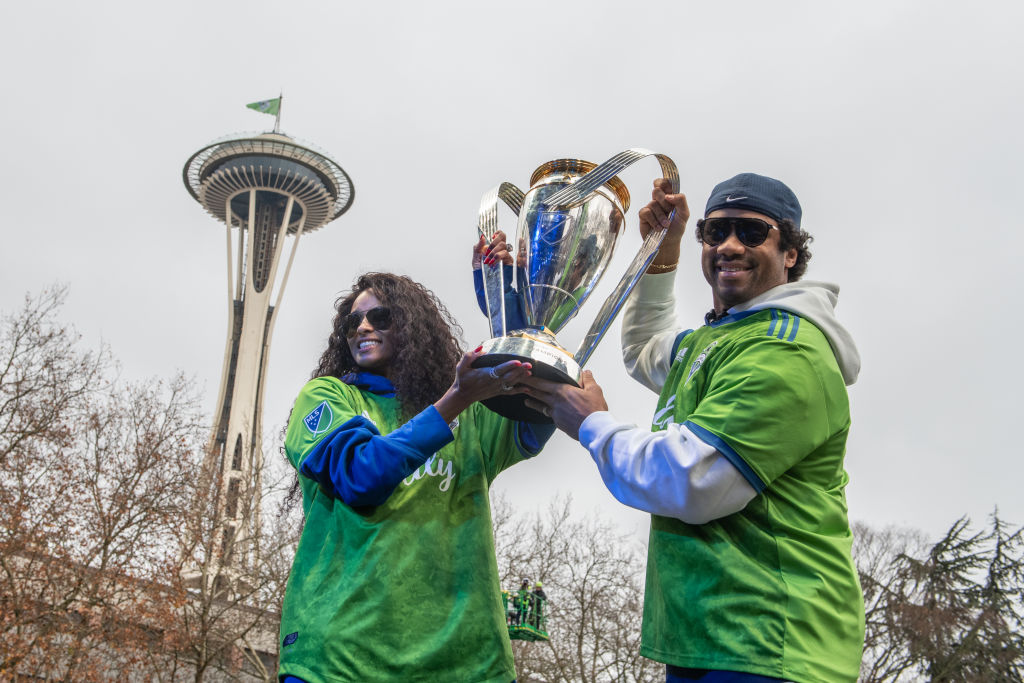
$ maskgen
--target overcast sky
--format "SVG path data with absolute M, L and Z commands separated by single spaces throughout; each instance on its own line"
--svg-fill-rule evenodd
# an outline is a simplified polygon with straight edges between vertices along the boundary
M 346 216 L 303 238 L 273 336 L 265 408 L 266 429 L 279 429 L 326 341 L 334 299 L 363 271 L 388 270 L 409 275 L 436 291 L 463 324 L 470 349 L 487 336 L 484 318 L 475 310 L 468 264 L 481 194 L 504 180 L 526 189 L 531 171 L 546 160 L 570 156 L 599 162 L 628 147 L 644 147 L 673 157 L 696 215 L 715 182 L 751 170 L 782 179 L 796 191 L 815 242 L 807 278 L 840 283 L 839 319 L 853 332 L 864 362 L 859 382 L 850 389 L 853 423 L 847 458 L 850 517 L 874 525 L 901 524 L 938 534 L 964 513 L 979 522 L 996 507 L 1011 522 L 1024 524 L 1024 460 L 1016 433 L 1022 411 L 1021 316 L 1005 306 L 1019 301 L 1024 237 L 1015 224 L 1021 198 L 1024 50 L 1018 36 L 1024 8 L 1020 3 L 878 2 L 386 2 L 66 2 L 17 4 L 5 9 L 0 48 L 4 77 L 0 310 L 11 312 L 25 295 L 58 281 L 71 285 L 64 317 L 79 328 L 86 344 L 110 343 L 129 381 L 183 372 L 197 379 L 212 411 L 221 371 L 227 319 L 224 230 L 185 192 L 181 167 L 192 153 L 223 134 L 269 130 L 274 120 L 243 106 L 284 92 L 282 131 L 327 151 L 352 177 L 357 196 Z M 497 484 L 521 508 L 534 510 L 558 492 L 571 493 L 581 511 L 599 508 L 646 537 L 646 516 L 623 508 L 605 491 L 586 451 L 559 435 L 539 459 L 504 473 Z M 617 324 L 589 364 L 617 415 L 648 426 L 657 397 L 627 378 L 620 362 Z M 697 244 L 687 237 L 677 284 L 681 320 L 693 328 L 710 305 L 710 292 L 700 273 Z M 647 159 L 622 174 L 634 197 L 608 289 L 639 246 L 636 212 L 647 200 L 658 163 Z M 598 309 L 596 302 L 560 337 L 572 349 Z

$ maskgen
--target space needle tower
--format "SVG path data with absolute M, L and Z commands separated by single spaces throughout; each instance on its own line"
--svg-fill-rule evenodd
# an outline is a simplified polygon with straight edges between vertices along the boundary
M 187 190 L 204 209 L 225 226 L 227 245 L 227 284 L 228 324 L 224 361 L 208 463 L 220 474 L 220 491 L 212 550 L 216 576 L 229 567 L 237 575 L 244 574 L 251 543 L 245 543 L 248 530 L 259 524 L 260 474 L 262 467 L 262 424 L 263 398 L 272 330 L 301 236 L 337 219 L 350 208 L 355 192 L 347 173 L 324 153 L 279 132 L 280 106 L 279 98 L 248 106 L 278 116 L 273 133 L 229 136 L 211 143 L 192 154 L 184 166 L 183 179 Z M 284 267 L 280 273 L 285 247 L 291 245 Z

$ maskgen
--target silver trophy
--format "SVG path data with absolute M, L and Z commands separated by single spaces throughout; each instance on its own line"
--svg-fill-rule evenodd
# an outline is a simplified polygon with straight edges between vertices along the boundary
M 679 190 L 678 170 L 671 158 L 643 149 L 629 149 L 598 165 L 578 159 L 561 159 L 545 163 L 533 173 L 527 193 L 506 182 L 486 193 L 480 203 L 478 230 L 487 242 L 499 228 L 497 218 L 498 199 L 502 201 L 519 217 L 515 236 L 509 240 L 511 253 L 519 255 L 510 277 L 501 263 L 482 266 L 487 315 L 493 338 L 483 343 L 483 355 L 474 365 L 488 368 L 513 359 L 532 363 L 534 376 L 579 386 L 583 368 L 635 285 L 655 257 L 666 230 L 652 231 L 601 309 L 575 353 L 568 352 L 554 337 L 579 311 L 605 273 L 624 223 L 624 215 L 629 207 L 629 193 L 617 174 L 639 160 L 654 155 L 661 165 L 661 176 L 669 180 L 673 194 Z M 500 395 L 483 403 L 505 417 L 532 422 L 551 422 L 550 418 L 525 406 L 523 394 Z M 508 317 L 512 317 L 516 329 L 509 329 Z

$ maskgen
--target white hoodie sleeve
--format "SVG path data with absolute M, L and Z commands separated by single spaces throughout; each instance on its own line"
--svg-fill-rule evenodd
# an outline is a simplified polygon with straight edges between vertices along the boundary
M 657 515 L 676 518 L 690 524 L 701 524 L 742 510 L 757 494 L 754 488 L 732 464 L 715 448 L 702 441 L 684 426 L 672 424 L 665 431 L 653 432 L 617 421 L 609 412 L 595 412 L 584 420 L 579 431 L 579 440 L 590 452 L 609 491 L 623 504 Z
M 675 275 L 674 271 L 663 274 L 644 274 L 624 306 L 621 338 L 623 361 L 630 376 L 656 393 L 660 392 L 667 378 L 672 361 L 672 353 L 674 341 L 680 330 L 677 321 L 673 291 Z

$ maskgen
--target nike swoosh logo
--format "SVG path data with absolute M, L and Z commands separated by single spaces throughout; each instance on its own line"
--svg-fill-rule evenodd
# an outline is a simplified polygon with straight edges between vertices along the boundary
M 726 202 L 738 201 L 739 200 L 747 199 L 748 197 L 744 196 L 740 197 L 736 197 L 728 196 L 725 199 Z

